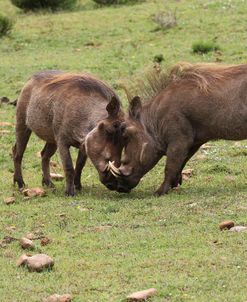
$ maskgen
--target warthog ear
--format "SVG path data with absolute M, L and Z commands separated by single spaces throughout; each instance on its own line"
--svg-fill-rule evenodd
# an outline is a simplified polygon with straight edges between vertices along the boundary
M 118 113 L 120 109 L 120 103 L 117 97 L 113 96 L 111 100 L 106 107 L 106 109 L 108 113 L 109 117 L 116 117 L 116 116 Z
M 149 156 L 148 151 L 147 153 L 148 143 L 143 143 L 142 148 L 140 155 L 140 163 L 144 165 L 146 162 Z
M 142 107 L 142 105 L 141 100 L 139 96 L 135 96 L 130 102 L 129 109 L 129 116 L 135 119 L 139 119 Z

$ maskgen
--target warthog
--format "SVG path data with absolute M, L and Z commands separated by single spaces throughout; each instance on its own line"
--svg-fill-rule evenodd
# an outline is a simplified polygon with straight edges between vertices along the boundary
M 182 181 L 181 172 L 188 161 L 203 144 L 210 140 L 224 139 L 229 140 L 240 140 L 247 139 L 247 64 L 232 66 L 223 66 L 215 64 L 194 64 L 183 63 L 177 65 L 167 74 L 154 77 L 149 80 L 155 96 L 148 102 L 142 105 L 140 98 L 136 97 L 130 101 L 129 114 L 126 120 L 122 125 L 122 135 L 125 140 L 125 148 L 119 169 L 111 164 L 112 173 L 118 178 L 118 190 L 122 192 L 128 192 L 138 184 L 142 176 L 155 166 L 162 156 L 167 155 L 164 181 L 156 192 L 157 195 L 162 195 L 168 192 L 170 188 L 178 186 Z
M 116 180 L 109 171 L 108 166 L 108 161 L 114 161 L 116 165 L 120 164 L 120 160 L 122 147 L 117 133 L 119 124 L 123 116 L 118 96 L 114 92 L 111 88 L 100 80 L 88 74 L 82 74 L 66 73 L 58 71 L 45 71 L 36 74 L 30 78 L 23 88 L 17 102 L 16 121 L 16 143 L 13 149 L 14 171 L 14 183 L 17 182 L 20 189 L 24 187 L 21 165 L 24 152 L 32 131 L 46 143 L 41 153 L 42 161 L 43 178 L 42 183 L 50 187 L 53 186 L 50 176 L 49 162 L 51 157 L 58 148 L 61 158 L 66 178 L 66 194 L 73 196 L 75 193 L 75 189 L 81 189 L 81 173 L 88 155 L 98 171 L 101 182 L 110 189 L 115 189 L 117 184 Z M 71 145 L 79 149 L 75 170 L 74 169 L 69 149 Z

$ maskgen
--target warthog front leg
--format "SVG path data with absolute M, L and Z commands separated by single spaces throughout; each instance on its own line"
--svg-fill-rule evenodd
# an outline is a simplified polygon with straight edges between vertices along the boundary
M 168 193 L 169 189 L 178 186 L 179 183 L 182 183 L 182 170 L 188 161 L 198 149 L 200 146 L 196 145 L 192 145 L 192 146 L 186 141 L 187 142 L 179 141 L 181 142 L 174 143 L 168 146 L 167 153 L 167 158 L 165 170 L 165 179 L 159 188 L 155 193 L 155 195 L 159 196 Z
M 70 146 L 66 145 L 63 143 L 59 142 L 58 144 L 58 148 L 61 158 L 66 179 L 66 189 L 65 194 L 69 196 L 73 196 L 75 195 L 74 178 L 75 173 L 74 171 L 73 164 L 71 156 L 69 149 Z
M 82 170 L 85 165 L 87 158 L 86 151 L 84 146 L 79 150 L 77 159 L 76 163 L 75 172 L 74 182 L 76 190 L 78 190 L 78 191 L 82 189 L 81 182 L 81 176 Z
M 14 175 L 13 180 L 15 185 L 16 181 L 20 190 L 21 189 L 24 188 L 25 184 L 23 180 L 22 171 L 22 159 L 29 139 L 31 134 L 31 130 L 26 127 L 26 125 L 22 124 L 21 125 L 17 123 L 16 128 L 16 143 L 12 149 L 14 165 Z
M 203 143 L 197 143 L 193 145 L 189 151 L 189 153 L 185 160 L 184 160 L 183 164 L 181 168 L 181 170 L 176 180 L 172 185 L 172 188 L 179 186 L 177 185 L 182 185 L 182 172 L 186 164 L 192 156 L 196 153 Z
M 42 184 L 47 186 L 50 187 L 54 187 L 54 185 L 51 180 L 50 175 L 50 167 L 49 162 L 50 164 L 50 159 L 54 154 L 56 152 L 57 148 L 56 144 L 54 144 L 46 143 L 42 151 L 41 150 L 42 162 L 42 169 L 43 173 Z

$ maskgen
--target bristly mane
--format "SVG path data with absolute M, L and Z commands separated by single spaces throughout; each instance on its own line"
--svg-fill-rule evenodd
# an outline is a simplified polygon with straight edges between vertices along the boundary
M 115 92 L 107 84 L 93 76 L 87 73 L 67 73 L 62 72 L 62 73 L 51 74 L 51 76 L 48 81 L 46 85 L 46 87 L 55 88 L 61 87 L 65 85 L 70 85 L 76 87 L 84 92 L 89 93 L 97 93 L 106 98 L 109 100 L 114 96 L 118 99 L 119 99 Z
M 149 101 L 167 87 L 170 83 L 174 82 L 178 82 L 184 79 L 188 80 L 194 85 L 206 93 L 208 92 L 217 85 L 221 83 L 225 80 L 247 71 L 247 64 L 237 65 L 230 65 L 208 64 L 209 63 L 201 64 L 194 64 L 183 62 L 184 63 L 179 63 L 170 68 L 165 70 L 161 69 L 160 65 L 155 65 L 152 69 L 145 73 L 141 81 L 139 78 L 133 81 L 131 85 L 126 85 L 122 83 L 118 85 L 124 89 L 128 99 L 130 101 L 134 96 L 139 95 L 143 101 Z

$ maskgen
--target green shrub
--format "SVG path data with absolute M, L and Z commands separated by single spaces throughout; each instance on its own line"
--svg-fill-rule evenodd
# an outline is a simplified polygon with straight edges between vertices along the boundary
M 162 63 L 160 62 L 164 61 L 164 57 L 163 54 L 158 54 L 154 56 L 153 61 L 153 62 L 158 63 Z
M 192 45 L 192 49 L 194 53 L 198 53 L 203 54 L 213 51 L 221 50 L 220 49 L 220 48 L 215 42 L 211 41 L 197 41 Z
M 132 4 L 140 2 L 142 2 L 145 0 L 92 0 L 98 4 L 103 5 L 121 4 Z
M 74 7 L 77 2 L 77 0 L 11 0 L 12 4 L 24 10 L 30 10 L 49 9 L 53 10 L 66 9 L 70 9 Z
M 11 30 L 13 26 L 13 21 L 7 17 L 2 15 L 0 15 L 0 37 L 1 37 L 8 34 Z

